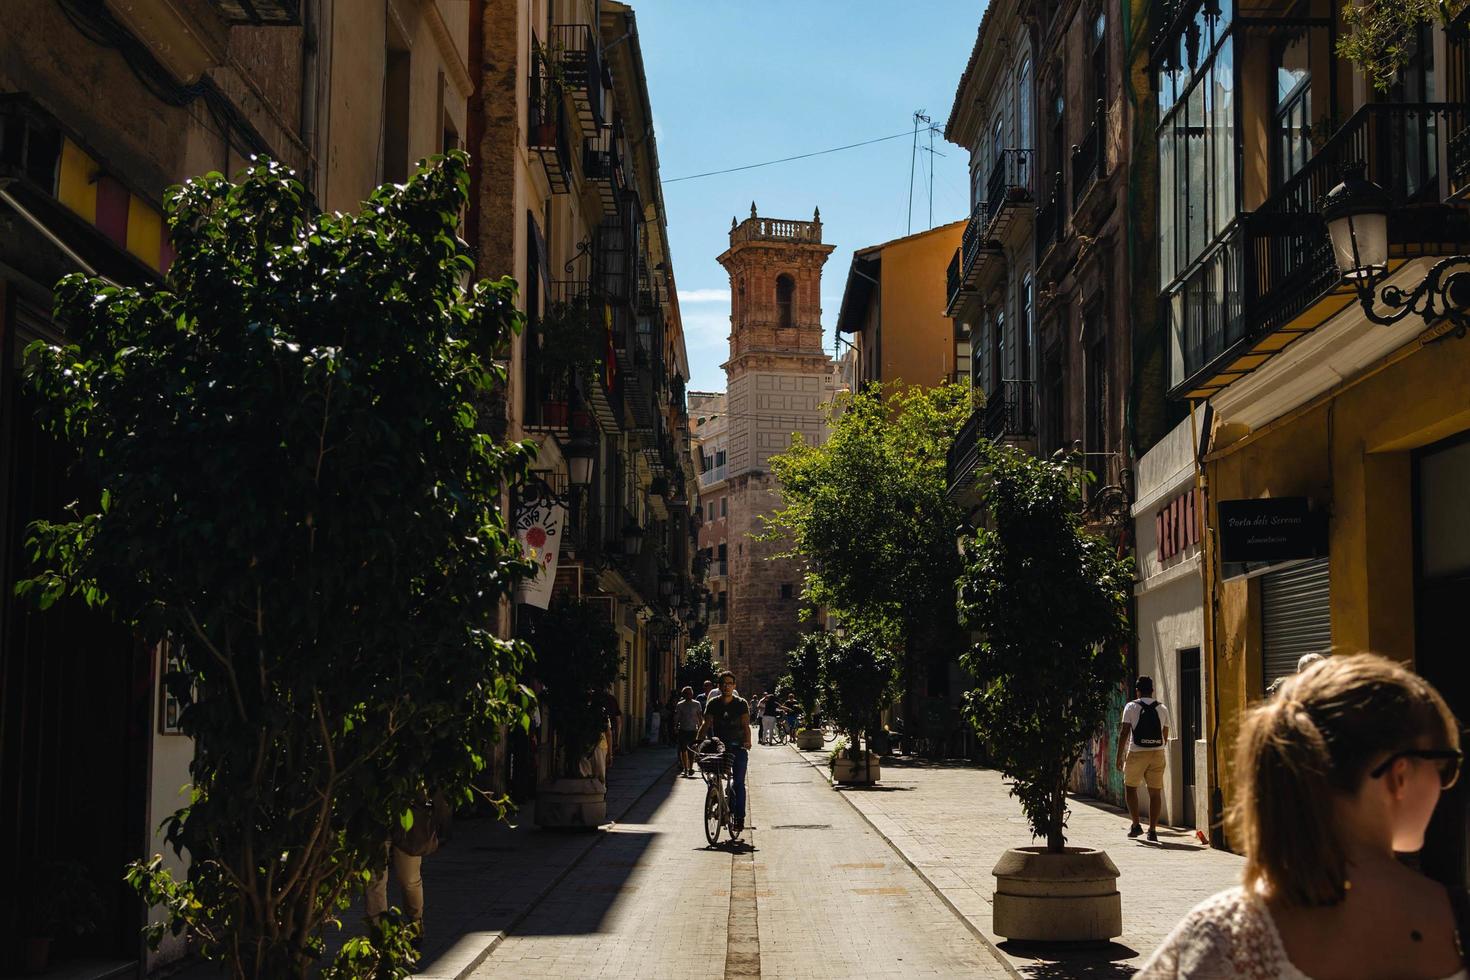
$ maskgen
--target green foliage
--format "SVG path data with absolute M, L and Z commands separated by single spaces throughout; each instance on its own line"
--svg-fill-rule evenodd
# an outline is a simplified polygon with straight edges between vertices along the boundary
M 535 334 L 540 338 L 536 357 L 541 378 L 555 396 L 565 398 L 570 390 L 575 375 L 580 374 L 585 378 L 595 378 L 601 367 L 607 348 L 607 331 L 602 303 L 584 295 L 569 301 L 554 301 L 536 323 Z
M 131 289 L 70 275 L 57 287 L 57 316 L 70 338 L 64 347 L 35 344 L 27 351 L 27 381 L 39 397 L 41 423 L 75 448 L 83 476 L 104 491 L 74 522 L 33 526 L 30 544 L 39 568 L 22 592 L 83 595 L 151 639 L 171 637 L 183 665 L 167 682 L 185 704 L 180 725 L 195 741 L 191 803 L 166 822 L 167 840 L 192 858 L 188 880 L 176 883 L 155 863 L 134 865 L 128 877 L 149 903 L 167 908 L 171 931 L 192 930 L 200 951 L 238 977 L 300 977 L 319 964 L 323 934 L 383 860 L 383 843 L 426 784 L 464 802 L 500 725 L 523 722 L 531 695 L 516 683 L 527 650 L 494 634 L 498 604 L 533 567 L 523 559 L 499 507 L 503 486 L 525 474 L 529 447 L 494 443 L 484 425 L 506 380 L 496 362 L 521 324 L 512 280 L 460 287 L 475 265 L 455 234 L 468 187 L 466 155 L 435 159 L 403 185 L 378 188 L 357 214 L 319 214 L 289 170 L 259 162 L 233 183 L 213 172 L 169 191 L 169 222 L 177 257 L 164 286 Z
M 678 684 L 681 688 L 686 685 L 692 687 L 696 695 L 702 692 L 704 681 L 708 680 L 718 682 L 718 676 L 723 667 L 715 660 L 712 642 L 706 637 L 687 647 L 684 659 L 678 669 Z
M 780 481 L 784 506 L 767 521 L 766 539 L 791 541 L 789 554 L 807 560 L 804 600 L 835 612 L 845 623 L 879 633 L 894 649 L 916 648 L 924 636 L 941 636 L 954 621 L 953 586 L 960 569 L 952 533 L 963 517 L 946 497 L 946 453 L 971 411 L 971 395 L 967 386 L 903 387 L 886 401 L 881 386 L 873 385 L 843 401 L 833 412 L 831 437 L 820 448 L 796 440 L 789 451 L 771 459 L 771 468 Z
M 1407 66 L 1418 43 L 1421 26 L 1439 23 L 1446 26 L 1458 23 L 1470 7 L 1466 0 L 1366 0 L 1344 4 L 1342 10 L 1343 23 L 1348 30 L 1338 41 L 1336 54 L 1358 65 L 1374 88 L 1380 92 L 1387 92 L 1397 79 L 1400 71 Z
M 892 702 L 897 693 L 900 662 L 874 631 L 860 629 L 826 645 L 822 658 L 822 675 L 825 681 L 824 705 L 829 716 L 848 736 L 847 743 L 850 757 L 859 760 L 860 740 L 863 735 L 878 730 L 880 711 Z
M 526 610 L 526 622 L 529 640 L 536 653 L 534 672 L 546 688 L 542 698 L 551 706 L 550 723 L 557 736 L 566 775 L 577 775 L 579 763 L 594 750 L 605 728 L 604 694 L 619 677 L 621 666 L 620 645 L 616 632 L 601 611 L 591 603 L 561 597 L 543 613 Z
M 824 663 L 837 644 L 836 636 L 824 629 L 819 628 L 804 634 L 794 648 L 788 652 L 786 662 L 791 685 L 790 693 L 802 710 L 802 725 L 812 726 L 817 707 L 822 698 L 824 683 Z
M 1077 458 L 1039 460 L 1021 451 L 982 442 L 981 487 L 989 521 L 967 545 L 968 562 L 960 581 L 959 607 L 963 623 L 983 637 L 960 661 L 978 683 L 966 696 L 966 715 L 1002 772 L 1011 778 L 1035 837 L 1044 837 L 1050 850 L 1061 850 L 1065 841 L 1067 775 L 1106 718 L 1109 699 L 1126 677 L 1123 645 L 1129 635 L 1127 612 L 1132 585 L 1131 559 L 1118 557 L 1114 544 L 1085 530 L 1081 516 Z

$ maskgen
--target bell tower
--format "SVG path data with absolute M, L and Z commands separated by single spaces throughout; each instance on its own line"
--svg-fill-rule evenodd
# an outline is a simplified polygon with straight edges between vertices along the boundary
M 724 365 L 727 381 L 729 534 L 729 648 L 726 659 L 746 694 L 769 690 L 784 671 L 784 657 L 801 633 L 799 615 L 804 564 L 795 559 L 774 557 L 789 548 L 789 543 L 756 541 L 753 536 L 765 531 L 761 518 L 781 507 L 778 483 L 768 469 L 769 458 L 788 449 L 796 432 L 810 445 L 822 442 L 823 406 L 831 362 L 822 345 L 821 272 L 834 246 L 823 243 L 819 208 L 810 221 L 760 217 L 753 202 L 748 219 L 738 222 L 732 218 L 728 249 L 717 258 L 729 274 L 731 291 L 730 356 Z

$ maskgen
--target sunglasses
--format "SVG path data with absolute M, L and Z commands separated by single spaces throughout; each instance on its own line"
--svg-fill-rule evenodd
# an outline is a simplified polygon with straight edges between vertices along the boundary
M 1384 775 L 1397 760 L 1404 758 L 1420 759 L 1437 762 L 1439 770 L 1442 789 L 1448 789 L 1455 785 L 1459 777 L 1463 756 L 1462 751 L 1450 749 L 1412 749 L 1397 752 L 1391 755 L 1381 764 L 1369 773 L 1371 778 L 1378 778 Z

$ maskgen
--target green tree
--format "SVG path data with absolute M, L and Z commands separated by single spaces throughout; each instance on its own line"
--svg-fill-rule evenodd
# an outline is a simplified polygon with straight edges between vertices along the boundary
M 605 728 L 604 694 L 620 676 L 622 663 L 618 636 L 603 612 L 588 602 L 561 598 L 543 613 L 527 609 L 526 616 L 529 639 L 536 652 L 535 676 L 546 686 L 542 696 L 550 708 L 550 725 L 556 735 L 562 759 L 562 772 L 569 776 L 578 776 L 580 763 L 593 752 Z
M 835 636 L 824 629 L 819 628 L 804 634 L 793 649 L 788 652 L 786 664 L 791 683 L 791 694 L 802 710 L 804 725 L 810 727 L 813 723 L 818 704 L 822 698 L 824 682 L 824 661 L 830 654 L 836 642 Z
M 901 387 L 887 400 L 882 387 L 875 384 L 844 400 L 831 414 L 832 436 L 820 447 L 796 439 L 788 452 L 771 458 L 770 465 L 780 482 L 783 504 L 767 521 L 766 538 L 791 541 L 787 554 L 807 560 L 804 600 L 827 607 L 851 628 L 869 629 L 891 649 L 906 651 L 904 669 L 914 668 L 922 653 L 943 652 L 956 646 L 953 586 L 960 569 L 953 532 L 963 516 L 947 497 L 946 455 L 972 408 L 969 388 L 959 385 Z
M 851 760 L 860 761 L 861 741 L 880 725 L 880 712 L 891 703 L 897 693 L 900 663 L 876 633 L 867 629 L 860 629 L 826 645 L 822 657 L 822 675 L 825 681 L 824 708 L 840 730 L 848 735 L 846 748 Z
M 715 681 L 723 667 L 715 660 L 712 643 L 708 638 L 704 638 L 688 647 L 683 661 L 678 667 L 678 683 L 680 687 L 691 686 L 697 695 L 703 691 L 703 682 L 707 680 Z
M 502 488 L 525 473 L 529 447 L 494 443 L 482 424 L 505 378 L 496 361 L 521 323 L 512 280 L 461 287 L 474 265 L 455 232 L 468 187 L 466 156 L 455 153 L 420 170 L 405 185 L 378 188 L 357 214 L 320 214 L 291 172 L 272 162 L 255 164 L 234 183 L 213 172 L 168 192 L 169 223 L 177 258 L 164 285 L 132 289 L 71 275 L 57 286 L 57 317 L 69 330 L 66 346 L 31 345 L 27 379 L 40 398 L 42 424 L 70 443 L 100 499 L 79 504 L 74 522 L 34 525 L 30 541 L 39 572 L 20 587 L 46 606 L 68 593 L 106 607 L 148 639 L 171 638 L 184 667 L 166 680 L 185 705 L 180 725 L 195 740 L 191 802 L 167 821 L 167 839 L 192 859 L 187 880 L 175 881 L 155 863 L 134 866 L 129 877 L 149 902 L 167 907 L 172 931 L 190 929 L 202 953 L 237 977 L 300 977 L 320 964 L 322 935 L 383 858 L 392 827 L 412 825 L 411 806 L 425 784 L 464 802 L 500 725 L 524 722 L 530 694 L 515 682 L 528 649 L 494 635 L 498 603 L 530 572 L 498 507 Z M 406 970 L 403 933 L 381 928 L 346 949 L 338 973 L 401 976 Z
M 1126 677 L 1123 647 L 1129 635 L 1127 611 L 1132 585 L 1132 559 L 1118 557 L 1114 544 L 1087 531 L 1082 523 L 1078 458 L 1039 460 L 1019 450 L 982 441 L 980 483 L 989 520 L 967 544 L 968 560 L 958 586 L 961 621 L 983 637 L 961 660 L 978 685 L 966 695 L 965 713 L 1001 771 L 1011 779 L 1034 835 L 1045 839 L 1049 850 L 1060 851 L 1065 843 L 1067 775 L 1106 718 L 1109 699 Z
M 1375 89 L 1384 93 L 1390 89 L 1418 46 L 1421 26 L 1438 24 L 1459 31 L 1466 30 L 1465 16 L 1470 4 L 1465 0 L 1365 0 L 1360 3 L 1345 3 L 1342 8 L 1343 23 L 1349 29 L 1338 41 L 1338 54 L 1359 66 Z

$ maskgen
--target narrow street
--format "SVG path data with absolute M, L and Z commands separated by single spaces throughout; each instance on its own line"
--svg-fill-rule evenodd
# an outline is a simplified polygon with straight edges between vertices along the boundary
M 751 760 L 748 847 L 708 849 L 699 818 L 704 782 L 665 776 L 505 938 L 472 975 L 476 978 L 637 977 L 1007 977 L 994 956 L 816 771 L 790 747 L 754 747 Z

